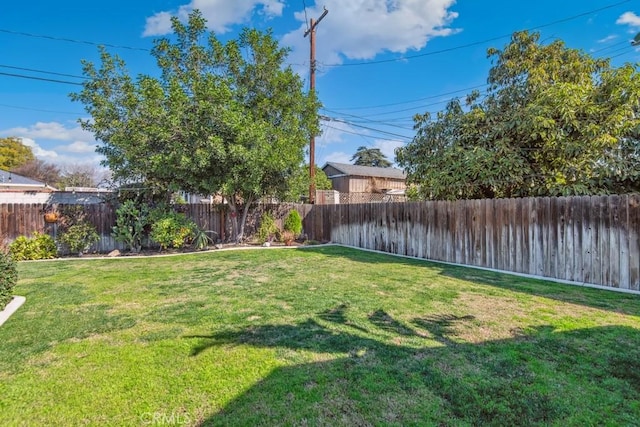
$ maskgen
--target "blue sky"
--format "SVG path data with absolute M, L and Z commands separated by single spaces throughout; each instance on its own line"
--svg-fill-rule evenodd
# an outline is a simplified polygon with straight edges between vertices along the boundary
M 322 122 L 323 134 L 316 139 L 316 163 L 321 167 L 326 161 L 348 162 L 358 146 L 379 148 L 393 161 L 393 148 L 409 142 L 413 135 L 412 118 L 416 113 L 440 111 L 450 98 L 466 95 L 473 87 L 483 91 L 490 63 L 486 56 L 487 47 L 504 47 L 513 31 L 538 28 L 544 41 L 561 39 L 570 47 L 581 49 L 599 57 L 611 57 L 614 64 L 639 61 L 640 53 L 628 43 L 640 30 L 640 5 L 638 1 L 602 0 L 566 1 L 539 0 L 534 2 L 459 0 L 304 0 L 291 1 L 273 0 L 130 0 L 92 1 L 62 0 L 57 2 L 34 0 L 26 3 L 5 0 L 0 8 L 0 135 L 21 137 L 40 159 L 60 165 L 98 163 L 101 158 L 94 152 L 97 141 L 78 126 L 77 119 L 86 116 L 82 105 L 69 100 L 68 94 L 81 88 L 81 60 L 97 61 L 97 44 L 105 44 L 110 52 L 122 56 L 132 74 L 154 73 L 154 65 L 148 51 L 154 38 L 166 34 L 170 16 L 184 17 L 193 8 L 200 9 L 215 32 L 224 40 L 236 37 L 242 27 L 271 28 L 282 44 L 293 49 L 288 61 L 308 81 L 309 39 L 303 37 L 307 18 L 319 18 L 325 6 L 330 11 L 317 28 L 317 50 L 318 70 L 316 88 L 324 108 L 320 113 L 331 120 Z

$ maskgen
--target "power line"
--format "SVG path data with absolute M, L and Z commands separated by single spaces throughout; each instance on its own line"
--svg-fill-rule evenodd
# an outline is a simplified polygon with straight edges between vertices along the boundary
M 396 139 L 392 139 L 380 137 L 375 136 L 356 132 L 338 128 L 328 125 L 323 125 L 327 128 L 335 130 L 341 132 L 351 134 L 368 138 L 373 138 L 377 140 L 387 141 L 398 142 L 398 140 Z
M 0 75 L 8 76 L 13 77 L 28 79 L 43 81 L 59 83 L 66 84 L 82 86 L 82 84 L 80 83 L 60 80 L 44 78 L 40 77 L 30 76 L 18 74 L 0 72 Z
M 430 99 L 432 99 L 467 91 L 489 86 L 487 82 L 486 84 L 479 85 L 470 87 L 448 92 L 443 93 L 435 95 L 432 95 L 414 100 L 385 104 L 375 106 L 353 107 L 349 107 L 335 108 L 335 110 L 354 110 L 371 109 L 382 108 L 392 106 L 401 105 L 424 101 Z
M 88 78 L 87 77 L 69 74 L 60 73 L 42 70 L 28 68 L 6 65 L 0 64 L 0 68 L 7 68 L 17 70 L 34 72 L 53 75 L 83 79 L 87 80 Z
M 96 46 L 101 46 L 119 49 L 123 49 L 143 51 L 150 51 L 150 49 L 120 45 L 116 45 L 107 43 L 101 43 L 90 41 L 52 36 L 22 32 L 5 29 L 0 29 L 0 32 L 10 34 L 24 36 L 26 37 L 39 38 L 57 41 L 61 41 L 80 44 L 84 44 Z
M 361 116 L 353 115 L 354 114 L 340 113 L 329 109 L 323 108 L 321 108 L 325 111 L 335 114 L 342 114 L 342 115 L 358 119 L 360 119 L 365 122 L 379 124 L 387 126 L 401 129 L 406 130 L 413 131 L 413 128 L 408 128 L 404 126 L 401 126 L 389 123 L 382 121 L 369 119 L 365 117 Z
M 360 128 L 365 129 L 379 133 L 397 137 L 407 139 L 411 139 L 413 138 L 408 136 L 390 132 L 361 125 L 354 123 L 341 119 L 334 118 L 323 116 L 322 119 L 329 121 L 333 121 L 346 124 L 352 126 Z
M 402 61 L 449 52 L 465 48 L 481 45 L 490 42 L 511 37 L 513 33 L 510 34 L 498 36 L 487 39 L 435 51 L 427 52 L 420 54 L 399 57 L 382 60 L 350 63 L 328 64 L 323 64 L 323 66 L 328 67 L 354 66 L 369 65 Z M 621 5 L 629 2 L 632 0 L 625 0 L 623 1 L 599 8 L 568 17 L 559 20 L 525 29 L 525 31 L 532 31 L 570 21 Z

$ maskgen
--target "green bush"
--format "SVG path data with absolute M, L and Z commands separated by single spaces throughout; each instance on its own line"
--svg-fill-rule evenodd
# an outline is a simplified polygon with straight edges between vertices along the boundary
M 145 232 L 145 228 L 149 222 L 149 215 L 148 208 L 144 205 L 137 206 L 133 200 L 126 200 L 116 211 L 116 224 L 112 229 L 112 235 L 116 241 L 124 244 L 133 252 L 139 252 L 142 247 L 142 241 Z
M 17 267 L 16 263 L 10 255 L 0 251 L 0 311 L 11 301 L 13 294 L 13 290 L 18 278 Z
M 100 238 L 96 231 L 96 227 L 87 222 L 81 222 L 71 226 L 63 233 L 59 236 L 59 241 L 68 248 L 71 253 L 81 253 L 89 249 L 91 245 L 99 241 Z
M 292 231 L 297 238 L 302 232 L 302 218 L 297 210 L 291 210 L 285 220 L 284 225 L 284 230 Z
M 171 248 L 183 248 L 193 240 L 196 234 L 197 227 L 194 222 L 187 218 L 184 214 L 175 212 L 165 212 L 163 216 L 155 220 L 152 225 L 150 235 L 151 239 L 158 243 L 162 249 Z
M 280 240 L 280 231 L 271 213 L 265 212 L 261 218 L 260 225 L 258 229 L 257 234 L 258 242 L 262 244 L 268 241 L 276 240 Z
M 57 254 L 57 248 L 54 239 L 49 235 L 37 232 L 34 232 L 31 238 L 27 238 L 26 236 L 20 236 L 13 241 L 9 246 L 9 250 L 10 254 L 15 261 L 47 259 L 55 258 Z

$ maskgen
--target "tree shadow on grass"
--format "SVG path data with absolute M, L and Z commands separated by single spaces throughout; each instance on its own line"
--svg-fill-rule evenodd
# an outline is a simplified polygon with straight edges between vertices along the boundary
M 627 314 L 640 316 L 640 295 L 626 294 L 605 290 L 552 282 L 539 279 L 531 279 L 509 274 L 483 270 L 471 267 L 448 265 L 421 259 L 404 258 L 389 254 L 377 253 L 351 248 L 339 246 L 324 246 L 316 248 L 305 248 L 304 251 L 312 251 L 327 256 L 335 256 L 348 259 L 356 262 L 371 263 L 382 267 L 386 264 L 411 266 L 432 269 L 442 276 L 507 290 L 545 297 L 564 302 Z
M 185 338 L 197 340 L 191 353 L 195 357 L 212 347 L 238 345 L 305 351 L 324 356 L 322 360 L 278 368 L 200 425 L 533 425 L 627 425 L 635 423 L 640 415 L 640 375 L 640 332 L 630 327 L 614 326 L 559 332 L 547 326 L 509 339 L 470 344 L 456 341 L 454 329 L 458 323 L 471 321 L 473 317 L 448 315 L 414 319 L 409 326 L 392 319 L 383 309 L 369 315 L 372 330 L 367 334 L 342 322 L 333 323 L 320 313 L 319 319 L 310 318 L 295 325 L 266 325 Z M 381 334 L 393 334 L 386 339 L 380 339 Z

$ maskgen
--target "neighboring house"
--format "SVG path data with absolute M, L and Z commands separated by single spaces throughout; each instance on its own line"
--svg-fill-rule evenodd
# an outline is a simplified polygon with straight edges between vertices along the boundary
M 341 193 L 361 193 L 394 194 L 403 194 L 406 187 L 406 174 L 402 170 L 394 168 L 388 168 L 374 167 L 328 162 L 322 168 L 326 175 L 331 180 L 333 189 Z
M 1 169 L 0 170 L 0 203 L 46 203 L 52 193 L 56 191 L 56 188 L 50 186 L 43 182 L 38 181 Z
M 66 187 L 64 191 L 60 191 L 52 193 L 47 201 L 47 205 L 57 205 L 61 204 L 68 205 L 91 205 L 104 203 L 109 200 L 115 197 L 114 192 L 111 190 L 99 188 L 87 187 Z

